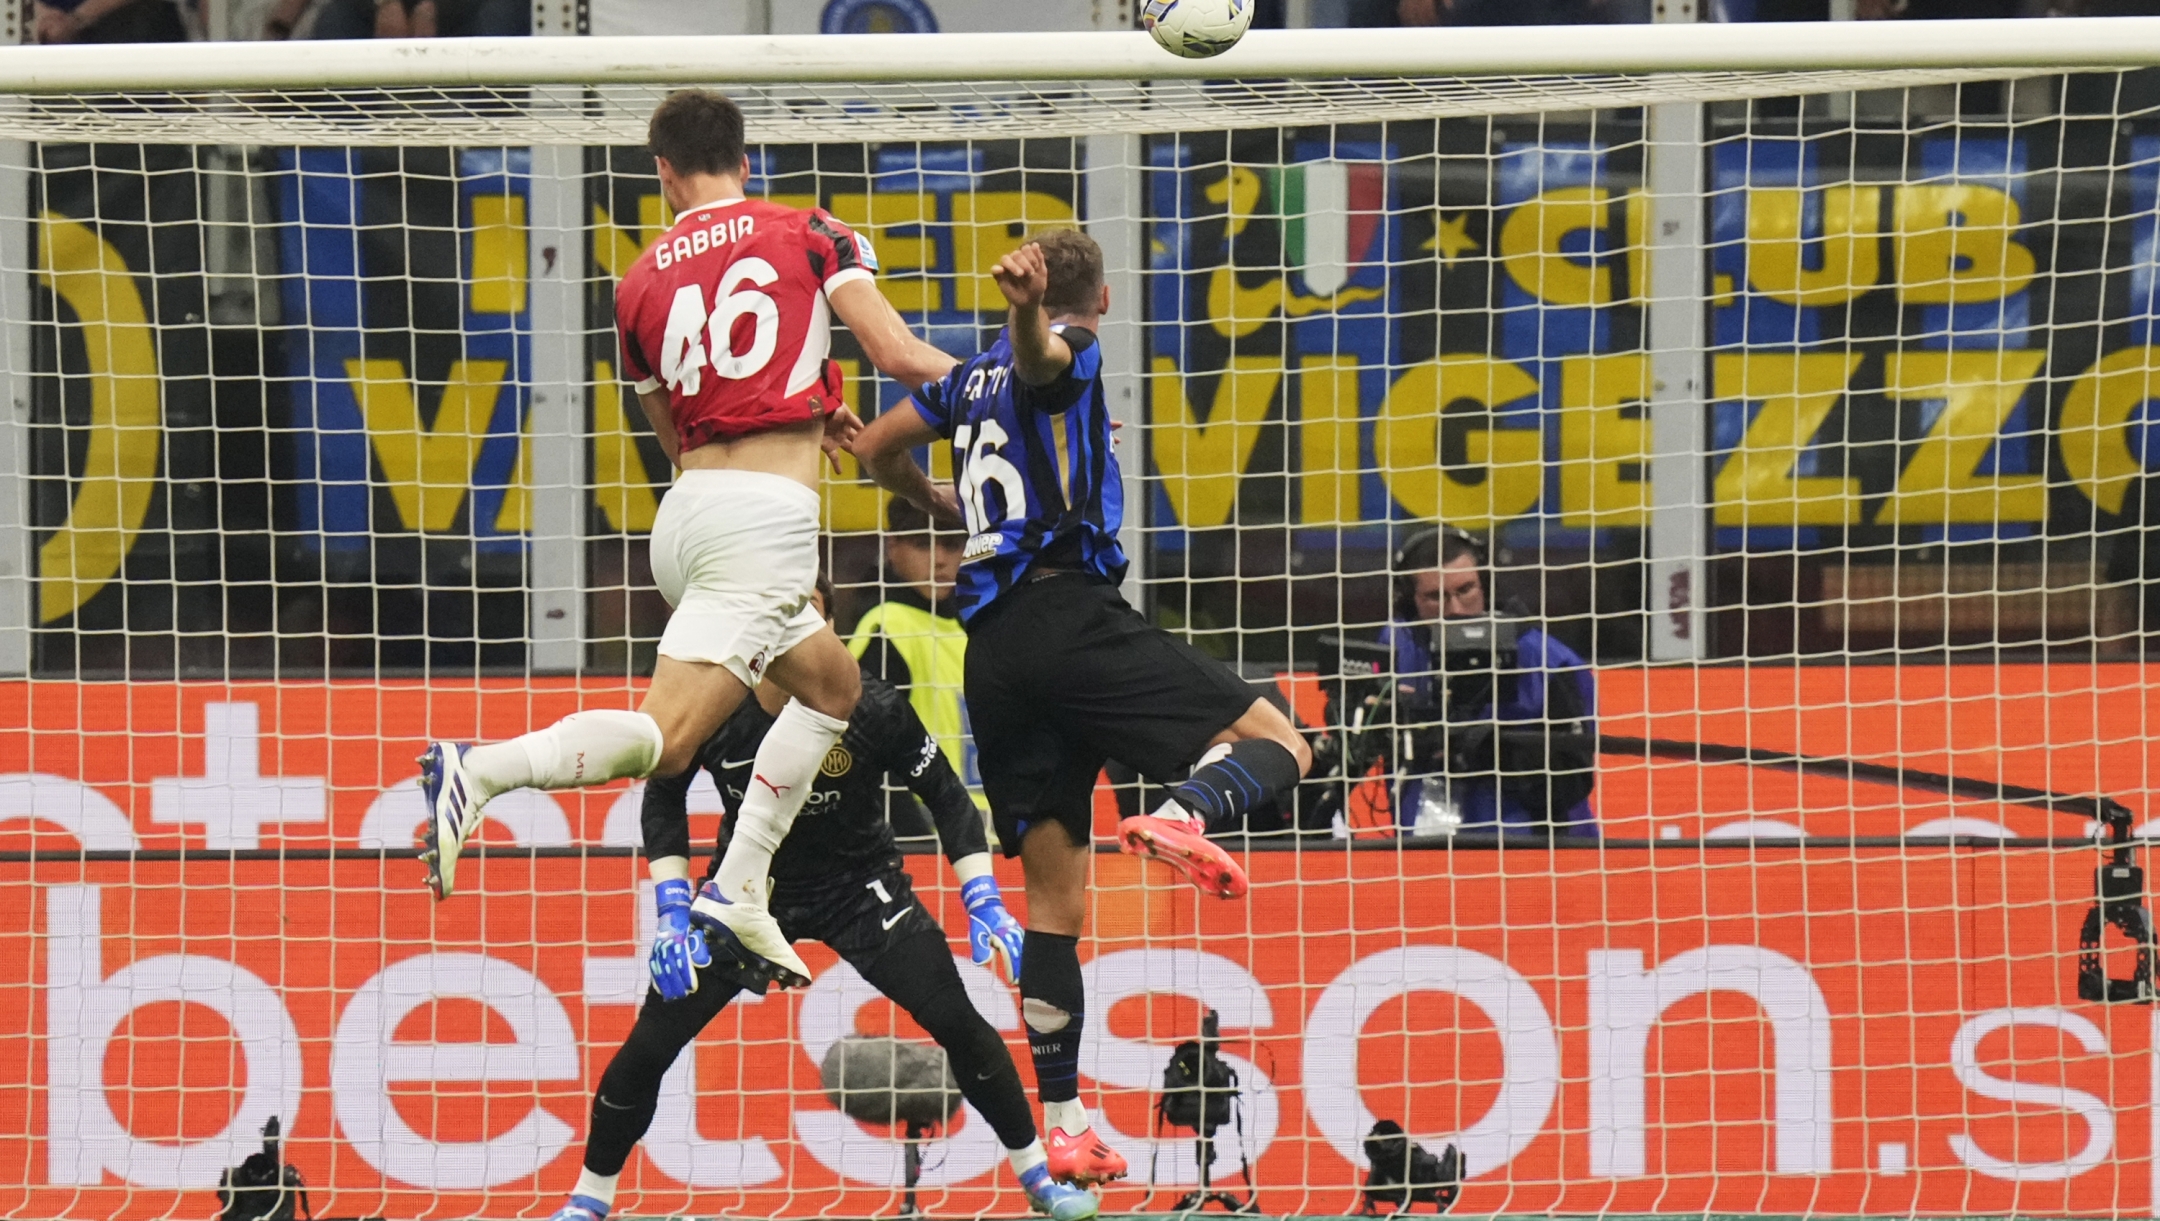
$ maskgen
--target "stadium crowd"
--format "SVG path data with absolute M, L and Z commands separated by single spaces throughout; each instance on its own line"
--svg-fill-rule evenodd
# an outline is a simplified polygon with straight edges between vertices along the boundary
M 228 23 L 239 37 L 333 39 L 522 36 L 532 33 L 530 0 L 258 0 L 238 5 Z M 1652 21 L 1653 0 L 1304 0 L 1256 0 L 1256 28 L 1310 27 L 1331 28 L 1639 23 Z M 1841 0 L 1704 0 L 1704 17 L 1721 22 L 1829 21 L 1846 16 L 1860 20 L 2160 15 L 2160 0 Z M 219 37 L 221 32 L 207 28 L 201 0 L 33 0 L 32 35 L 40 43 L 117 43 L 185 41 Z

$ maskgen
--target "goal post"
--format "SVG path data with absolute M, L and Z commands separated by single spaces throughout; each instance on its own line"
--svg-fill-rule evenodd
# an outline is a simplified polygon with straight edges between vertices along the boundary
M 1101 855 L 1083 953 L 1090 991 L 1084 1099 L 1140 1174 L 1106 1193 L 1107 1211 L 1149 1210 L 1199 1182 L 1193 1134 L 1155 1125 L 1164 1063 L 1214 1009 L 1241 1089 L 1211 1172 L 1249 1181 L 1271 1216 L 1355 1212 L 1376 1119 L 1465 1154 L 1471 1214 L 2156 1216 L 2160 1197 L 2160 1040 L 2150 1009 L 2089 1000 L 2079 942 L 2102 862 L 2138 863 L 2154 822 L 2152 641 L 2160 635 L 2160 19 L 1254 32 L 1218 60 L 1175 60 L 1138 33 L 0 48 L 0 741 L 0 948 L 0 1217 L 161 1217 L 196 1212 L 274 1114 L 322 1215 L 542 1217 L 574 1180 L 590 1091 L 640 1003 L 646 926 L 635 787 L 505 797 L 493 805 L 466 894 L 432 905 L 409 853 L 421 812 L 411 759 L 429 737 L 503 739 L 580 708 L 634 704 L 665 620 L 645 545 L 671 473 L 618 366 L 612 285 L 673 222 L 642 143 L 652 105 L 685 83 L 725 90 L 748 114 L 753 194 L 826 209 L 870 240 L 881 288 L 913 329 L 956 355 L 984 347 L 1005 315 L 986 267 L 1042 226 L 1083 225 L 1103 247 L 1113 307 L 1099 336 L 1121 463 L 1130 602 L 1288 704 L 1327 762 L 1284 819 L 1236 842 L 1256 883 L 1246 904 L 1205 903 L 1129 857 Z M 824 947 L 805 947 L 814 988 L 734 1005 L 673 1075 L 619 1200 L 623 1215 L 873 1216 L 898 1204 L 900 1146 L 825 1102 L 816 1069 L 843 1035 L 911 1031 Z M 1557 836 L 1514 818 L 1547 787 L 1439 789 L 1434 725 L 1496 717 L 1452 705 L 1449 662 L 1417 665 L 1399 641 L 1432 638 L 1431 569 L 1403 546 L 1437 523 L 1478 536 L 1489 603 L 1529 645 L 1503 663 L 1511 727 L 1564 728 L 1550 683 L 1594 682 L 1596 793 Z M 821 490 L 842 634 L 888 603 L 936 617 L 938 552 L 846 458 Z M 934 1216 L 1013 1215 L 1025 1204 L 972 1115 L 934 1146 L 922 1199 Z M 979 789 L 953 653 L 896 639 L 939 749 Z M 848 403 L 866 417 L 906 401 L 836 332 Z M 965 963 L 971 998 L 1025 1060 L 1017 997 Z M 1096 829 L 1159 799 L 1163 777 L 1104 776 Z M 950 871 L 911 840 L 916 889 L 950 930 L 960 914 Z M 2137 953 L 2100 922 L 2102 973 L 2129 980 Z M 692 790 L 693 834 L 709 844 L 723 802 Z

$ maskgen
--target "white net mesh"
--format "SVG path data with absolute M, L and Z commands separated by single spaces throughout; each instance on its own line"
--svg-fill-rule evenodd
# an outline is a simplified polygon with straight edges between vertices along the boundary
M 875 141 L 1018 139 L 1047 132 L 1117 134 L 1265 127 L 1294 114 L 1302 124 L 1370 123 L 1760 98 L 2001 79 L 1999 68 L 1930 68 L 1888 72 L 1818 70 L 1644 75 L 1549 75 L 1348 80 L 1064 82 L 969 81 L 925 84 L 721 85 L 744 107 L 753 139 L 779 144 Z M 672 88 L 700 83 L 686 80 L 681 86 L 487 87 L 396 86 L 377 90 L 78 94 L 67 97 L 0 97 L 0 138 L 49 141 L 373 146 L 518 145 L 630 145 L 642 142 L 651 109 Z
M 1125 478 L 1133 605 L 1284 699 L 1315 735 L 1316 778 L 1250 841 L 1251 899 L 1203 903 L 1156 868 L 1103 854 L 1090 910 L 1083 1098 L 1136 1172 L 1105 1207 L 1159 1209 L 1199 1180 L 1193 1134 L 1155 1122 L 1164 1063 L 1215 1008 L 1241 1085 L 1212 1172 L 1273 1215 L 1357 1210 L 1376 1118 L 1469 1160 L 1461 1213 L 2154 1214 L 2160 1179 L 2150 1011 L 2080 1000 L 2076 947 L 2093 889 L 2095 822 L 2142 828 L 2153 800 L 2148 642 L 2160 627 L 2149 422 L 2160 284 L 2160 88 L 2145 74 L 1949 67 L 1935 68 L 1166 82 L 747 85 L 755 194 L 828 210 L 874 240 L 883 292 L 933 343 L 973 353 L 1003 319 L 987 266 L 1037 227 L 1081 223 L 1105 248 L 1114 307 L 1100 334 Z M 192 1216 L 275 1114 L 320 1215 L 545 1217 L 575 1180 L 591 1090 L 632 1021 L 646 979 L 634 788 L 499 799 L 457 899 L 433 906 L 406 854 L 423 811 L 410 760 L 428 737 L 503 739 L 576 709 L 634 703 L 665 617 L 645 547 L 669 471 L 619 376 L 611 286 L 671 221 L 639 139 L 658 85 L 554 82 L 12 95 L 1 118 L 0 191 L 0 371 L 16 413 L 0 468 L 0 648 L 23 676 L 0 686 L 0 873 L 22 896 L 0 923 L 0 1216 Z M 731 1006 L 672 1075 L 617 1203 L 629 1214 L 880 1215 L 897 1206 L 898 1143 L 839 1116 L 816 1085 L 823 1051 L 845 1033 L 921 1035 L 821 945 L 811 992 Z M 978 773 L 960 704 L 959 636 L 876 612 L 936 609 L 938 548 L 886 526 L 888 503 L 848 462 L 823 492 L 842 634 L 906 664 L 917 708 L 965 779 Z M 1519 647 L 1481 689 L 1420 656 L 1446 583 L 1409 543 L 1435 521 L 1485 536 L 1489 601 L 1507 610 Z M 1603 748 L 1587 803 L 1557 769 L 1511 757 L 1502 780 L 1449 762 L 1448 721 L 1560 730 L 1582 682 Z M 1024 1206 L 978 1116 L 931 1143 L 922 1204 L 934 1215 L 1016 1214 Z M 848 402 L 866 416 L 905 399 L 839 335 Z M 1174 779 L 1111 772 L 1097 793 L 1100 835 Z M 971 999 L 1025 1061 L 1016 995 L 965 964 Z M 918 890 L 948 931 L 965 927 L 948 869 L 911 854 Z M 709 844 L 720 797 L 699 787 L 692 828 Z

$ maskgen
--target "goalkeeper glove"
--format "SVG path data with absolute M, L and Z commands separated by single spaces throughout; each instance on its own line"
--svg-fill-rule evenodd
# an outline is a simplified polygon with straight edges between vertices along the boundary
M 711 965 L 711 958 L 703 931 L 693 925 L 690 918 L 692 892 L 688 880 L 668 879 L 656 884 L 654 890 L 658 919 L 649 959 L 649 967 L 656 987 L 665 1001 L 679 1000 L 695 991 L 699 985 L 695 969 Z
M 1025 934 L 1021 926 L 1003 905 L 996 880 L 988 875 L 965 881 L 961 888 L 961 897 L 969 918 L 969 936 L 972 959 L 977 965 L 989 966 L 1009 982 L 1017 983 L 1021 968 Z

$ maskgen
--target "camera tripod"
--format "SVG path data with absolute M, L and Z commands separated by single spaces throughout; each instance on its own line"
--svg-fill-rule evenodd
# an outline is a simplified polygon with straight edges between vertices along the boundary
M 1214 1189 L 1211 1184 L 1211 1172 L 1214 1141 L 1213 1128 L 1196 1134 L 1196 1148 L 1199 1183 L 1196 1189 L 1177 1200 L 1168 1211 L 1176 1213 L 1204 1212 L 1211 1204 L 1220 1205 L 1225 1212 L 1233 1214 L 1259 1215 L 1256 1192 L 1241 1200 L 1231 1192 Z M 1250 1164 L 1246 1168 L 1247 1184 L 1250 1188 Z
M 1212 1203 L 1235 1215 L 1257 1215 L 1260 1211 L 1252 1184 L 1251 1166 L 1240 1139 L 1239 1146 L 1248 1193 L 1245 1199 L 1213 1186 L 1211 1179 L 1216 1134 L 1226 1121 L 1234 1123 L 1242 1138 L 1242 1123 L 1238 1074 L 1216 1052 L 1220 1040 L 1218 1016 L 1212 1009 L 1205 1012 L 1199 1040 L 1179 1046 L 1165 1075 L 1165 1087 L 1155 1106 L 1157 1135 L 1165 1124 L 1194 1131 L 1199 1186 L 1175 1202 L 1168 1211 L 1181 1214 L 1203 1211 Z M 1151 1157 L 1150 1184 L 1155 1175 Z

